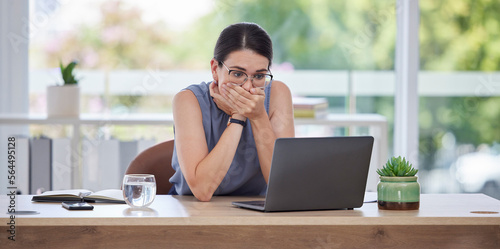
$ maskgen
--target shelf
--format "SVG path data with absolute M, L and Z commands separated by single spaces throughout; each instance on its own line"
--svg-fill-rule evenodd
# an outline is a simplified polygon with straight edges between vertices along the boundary
M 50 118 L 43 114 L 0 114 L 0 125 L 27 125 L 34 124 L 47 125 L 54 124 L 71 125 L 74 127 L 71 139 L 72 147 L 79 151 L 80 139 L 80 125 L 95 125 L 99 126 L 116 125 L 159 125 L 174 126 L 173 115 L 169 113 L 167 114 L 82 114 L 78 117 L 72 118 Z M 369 127 L 369 132 L 375 139 L 367 185 L 367 189 L 371 191 L 375 191 L 378 181 L 378 177 L 375 170 L 383 165 L 387 159 L 388 138 L 387 133 L 387 121 L 384 116 L 377 114 L 330 114 L 323 118 L 294 118 L 295 125 L 316 125 L 340 127 Z M 82 181 L 82 166 L 73 159 L 75 171 L 73 177 L 73 188 L 80 188 Z
M 120 115 L 92 114 L 81 114 L 79 118 L 50 118 L 42 114 L 0 114 L 0 124 L 54 124 L 83 125 L 173 125 L 173 116 L 170 112 L 169 114 L 124 114 Z M 330 114 L 326 117 L 317 119 L 311 118 L 294 118 L 295 125 L 322 125 L 345 126 L 363 126 L 384 125 L 388 122 L 384 116 L 377 114 Z
M 380 125 L 384 125 L 388 122 L 384 116 L 377 114 L 330 114 L 323 118 L 294 118 L 295 125 L 323 125 L 346 126 L 365 126 Z
M 173 114 L 128 114 L 116 115 L 94 114 L 81 114 L 80 117 L 68 118 L 59 118 L 47 117 L 47 115 L 39 114 L 0 114 L 0 124 L 56 124 L 79 125 L 153 125 L 173 125 Z

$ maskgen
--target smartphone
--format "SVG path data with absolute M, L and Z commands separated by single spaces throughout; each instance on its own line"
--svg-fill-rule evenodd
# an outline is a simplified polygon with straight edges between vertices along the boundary
M 93 210 L 94 206 L 91 205 L 85 202 L 79 202 L 76 201 L 72 202 L 62 202 L 62 206 L 67 209 L 70 210 Z

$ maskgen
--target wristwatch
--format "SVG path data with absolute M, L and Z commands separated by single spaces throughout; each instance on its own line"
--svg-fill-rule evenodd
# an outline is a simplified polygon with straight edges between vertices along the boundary
M 238 120 L 240 119 L 235 119 L 231 117 L 230 117 L 228 121 L 227 126 L 228 126 L 232 123 L 234 123 L 242 125 L 244 128 L 246 125 L 246 121 Z

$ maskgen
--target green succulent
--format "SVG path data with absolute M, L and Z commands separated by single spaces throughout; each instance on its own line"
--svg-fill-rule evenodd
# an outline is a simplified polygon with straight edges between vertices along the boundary
M 78 79 L 76 79 L 74 73 L 73 75 L 73 71 L 75 67 L 78 63 L 77 61 L 72 61 L 65 67 L 60 61 L 60 68 L 62 77 L 65 85 L 68 84 L 76 84 L 78 83 Z
M 396 177 L 413 176 L 418 172 L 418 169 L 414 169 L 410 163 L 403 157 L 403 159 L 400 155 L 399 157 L 393 157 L 389 159 L 382 169 L 377 169 L 377 173 L 381 176 L 392 176 Z

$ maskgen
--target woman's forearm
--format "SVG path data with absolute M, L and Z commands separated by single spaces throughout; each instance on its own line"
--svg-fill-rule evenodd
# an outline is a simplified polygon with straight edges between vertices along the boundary
M 241 135 L 243 127 L 237 124 L 232 124 L 227 127 L 213 150 L 195 166 L 190 179 L 186 179 L 194 196 L 201 201 L 209 201 L 224 178 L 233 160 Z
M 277 137 L 273 130 L 272 126 L 266 114 L 264 117 L 252 120 L 251 121 L 252 129 L 256 146 L 262 173 L 267 184 L 268 180 L 270 171 L 273 152 L 274 148 L 274 144 Z

